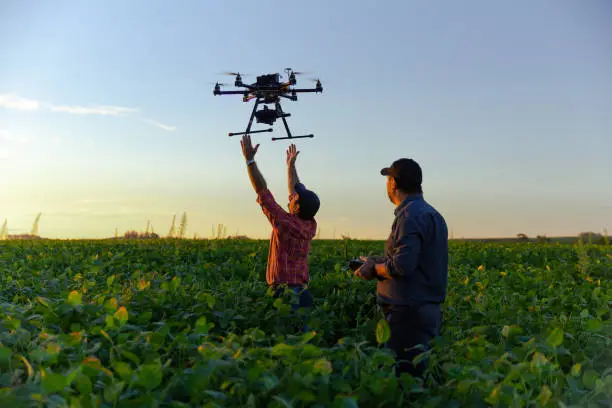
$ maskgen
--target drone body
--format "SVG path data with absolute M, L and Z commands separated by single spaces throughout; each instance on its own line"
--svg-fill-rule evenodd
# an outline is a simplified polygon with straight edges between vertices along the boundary
M 244 90 L 228 91 L 220 91 L 221 84 L 216 83 L 213 94 L 218 95 L 234 94 L 239 95 L 243 95 L 243 102 L 247 102 L 255 98 L 255 103 L 247 126 L 246 131 L 229 133 L 229 137 L 237 135 L 266 132 L 273 132 L 272 128 L 261 130 L 251 130 L 254 117 L 257 123 L 263 123 L 272 126 L 277 119 L 282 119 L 287 133 L 287 137 L 272 138 L 273 142 L 275 140 L 315 137 L 313 134 L 301 136 L 293 136 L 289 129 L 286 119 L 290 114 L 283 111 L 280 104 L 281 98 L 286 98 L 293 101 L 297 101 L 297 93 L 317 93 L 322 92 L 321 82 L 316 79 L 316 87 L 311 89 L 302 89 L 290 88 L 297 83 L 295 77 L 298 73 L 287 67 L 288 81 L 281 82 L 281 75 L 277 73 L 258 76 L 256 82 L 252 84 L 243 84 L 240 73 L 228 73 L 236 77 L 234 86 L 246 88 Z M 265 106 L 259 112 L 257 108 L 260 104 Z M 267 104 L 274 104 L 274 109 L 269 109 Z

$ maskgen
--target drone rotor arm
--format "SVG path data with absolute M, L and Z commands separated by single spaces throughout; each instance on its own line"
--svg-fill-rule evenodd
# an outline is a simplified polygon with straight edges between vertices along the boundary
M 215 93 L 218 95 L 229 95 L 233 94 L 238 95 L 244 95 L 248 93 L 249 92 L 241 91 L 219 91 Z
M 287 92 L 306 93 L 312 93 L 321 92 L 322 90 L 322 88 L 308 88 L 310 89 L 305 88 L 302 88 L 298 89 L 292 89 L 289 91 Z

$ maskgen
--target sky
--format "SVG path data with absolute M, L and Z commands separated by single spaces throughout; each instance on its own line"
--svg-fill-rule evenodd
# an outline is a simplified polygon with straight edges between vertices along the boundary
M 267 239 L 271 229 L 262 213 L 249 180 L 238 137 L 228 137 L 228 132 L 245 131 L 253 102 L 243 103 L 240 96 L 213 96 L 214 82 L 232 83 L 234 78 L 219 74 L 231 70 L 249 74 L 244 81 L 289 68 L 310 73 L 298 78 L 298 86 L 311 87 L 308 78 L 321 78 L 323 94 L 301 94 L 298 101 L 282 101 L 293 134 L 315 134 L 313 139 L 298 139 L 297 173 L 306 186 L 319 194 L 322 204 L 317 218 L 322 238 L 338 238 L 343 234 L 362 239 L 385 239 L 391 228 L 394 207 L 387 196 L 381 169 L 400 157 L 413 157 L 423 167 L 424 198 L 444 215 L 452 238 L 530 235 L 575 235 L 583 231 L 600 232 L 612 228 L 612 3 L 605 0 L 582 1 L 554 0 L 498 2 L 484 1 L 308 1 L 162 1 L 158 0 L 36 1 L 0 0 L 0 223 L 6 219 L 10 234 L 27 233 L 40 211 L 39 235 L 56 238 L 97 238 L 145 228 L 149 219 L 157 233 L 167 235 L 173 217 L 187 213 L 187 236 L 209 237 L 219 223 L 229 232 Z M 251 136 L 260 145 L 257 163 L 277 201 L 287 208 L 285 150 L 290 142 L 269 140 L 285 134 L 280 120 L 271 132 Z

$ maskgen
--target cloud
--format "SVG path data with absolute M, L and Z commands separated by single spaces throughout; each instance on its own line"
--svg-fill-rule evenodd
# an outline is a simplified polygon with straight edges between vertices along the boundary
M 18 144 L 25 144 L 29 142 L 29 139 L 26 137 L 15 135 L 5 129 L 0 129 L 0 160 L 11 160 L 15 158 L 15 151 L 11 148 Z
M 12 93 L 10 94 L 0 94 L 0 107 L 1 107 L 23 111 L 33 111 L 38 110 L 41 105 L 39 101 L 26 99 L 18 96 L 18 95 Z
M 5 129 L 0 129 L 0 141 L 3 141 L 9 143 L 20 143 L 24 144 L 29 142 L 29 139 L 26 137 L 15 135 L 14 135 L 7 130 Z
M 163 124 L 150 119 L 143 119 L 143 121 L 153 125 L 169 132 L 173 132 L 177 129 L 176 127 Z
M 114 116 L 123 116 L 128 115 L 137 111 L 137 109 L 124 107 L 114 106 L 83 107 L 81 106 L 72 106 L 50 105 L 50 110 L 54 112 L 60 112 L 72 114 L 83 115 L 91 115 Z
M 59 105 L 24 98 L 14 93 L 0 94 L 0 108 L 12 109 L 22 111 L 36 111 L 42 108 L 45 108 L 52 112 L 79 115 L 124 116 L 129 116 L 139 111 L 135 108 L 107 105 L 97 106 Z M 140 119 L 146 122 L 166 131 L 171 132 L 175 131 L 177 128 L 173 126 L 161 123 L 151 119 Z

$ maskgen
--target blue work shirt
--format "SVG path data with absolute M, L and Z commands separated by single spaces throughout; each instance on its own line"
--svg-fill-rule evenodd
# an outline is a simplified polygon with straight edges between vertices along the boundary
M 392 279 L 379 278 L 377 286 L 378 303 L 385 304 L 415 306 L 427 303 L 443 303 L 446 297 L 448 269 L 448 232 L 446 223 L 442 215 L 424 200 L 422 194 L 415 194 L 407 197 L 395 210 L 395 217 L 390 235 L 385 246 L 386 266 Z

